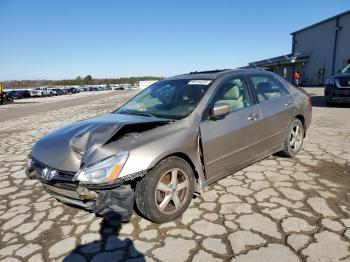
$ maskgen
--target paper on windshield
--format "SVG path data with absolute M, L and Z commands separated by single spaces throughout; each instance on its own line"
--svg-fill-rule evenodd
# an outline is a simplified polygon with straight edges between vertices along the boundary
M 193 80 L 189 81 L 188 85 L 209 85 L 211 82 L 211 80 Z

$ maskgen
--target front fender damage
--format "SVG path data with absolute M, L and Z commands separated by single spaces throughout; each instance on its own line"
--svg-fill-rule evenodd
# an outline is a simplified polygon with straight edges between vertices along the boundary
M 136 173 L 132 174 L 120 179 L 118 185 L 113 188 L 104 188 L 102 187 L 93 189 L 85 187 L 78 187 L 77 192 L 80 200 L 85 201 L 93 201 L 90 210 L 95 213 L 100 215 L 104 215 L 111 212 L 116 213 L 120 215 L 122 221 L 130 221 L 133 211 L 134 200 L 135 194 L 134 190 L 128 182 L 146 175 L 147 171 L 144 170 Z
M 96 200 L 91 208 L 92 212 L 102 215 L 104 215 L 110 212 L 116 213 L 121 216 L 122 221 L 130 221 L 133 212 L 134 196 L 135 194 L 133 190 L 130 185 L 122 185 L 112 190 L 105 190 L 98 192 L 99 196 Z

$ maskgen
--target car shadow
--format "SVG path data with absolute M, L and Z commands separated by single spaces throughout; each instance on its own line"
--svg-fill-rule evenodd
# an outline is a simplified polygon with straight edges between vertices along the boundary
M 100 239 L 89 243 L 79 245 L 68 255 L 63 259 L 63 262 L 70 262 L 85 261 L 85 259 L 88 261 L 92 260 L 97 262 L 98 261 L 105 262 L 114 261 L 125 261 L 132 259 L 138 262 L 144 262 L 146 261 L 143 254 L 136 249 L 131 239 L 129 238 L 118 238 L 122 224 L 121 217 L 118 213 L 113 212 L 109 212 L 104 215 L 100 225 L 99 235 L 100 233 Z
M 325 97 L 323 96 L 319 96 L 315 95 L 317 96 L 311 96 L 311 102 L 313 107 L 326 107 L 343 108 L 350 108 L 350 104 L 341 103 L 337 103 L 330 106 L 327 106 L 325 102 Z

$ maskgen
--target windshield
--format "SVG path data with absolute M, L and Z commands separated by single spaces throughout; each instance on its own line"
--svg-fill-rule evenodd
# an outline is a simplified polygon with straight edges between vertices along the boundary
M 350 64 L 348 64 L 345 68 L 341 70 L 341 73 L 350 73 Z
M 206 92 L 212 80 L 195 80 L 181 79 L 179 80 L 162 80 L 152 85 L 140 93 L 116 111 L 119 114 L 129 114 L 172 119 L 180 119 L 186 117 L 193 111 Z

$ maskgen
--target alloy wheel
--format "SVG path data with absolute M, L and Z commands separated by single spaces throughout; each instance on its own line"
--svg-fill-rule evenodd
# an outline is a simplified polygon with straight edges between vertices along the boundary
M 298 125 L 294 125 L 292 129 L 291 128 L 290 136 L 289 145 L 290 143 L 290 148 L 295 152 L 299 150 L 302 144 L 303 138 L 303 129 Z
M 162 213 L 167 214 L 171 214 L 175 212 L 181 208 L 186 201 L 188 197 L 189 185 L 189 179 L 187 174 L 182 170 L 178 168 L 174 168 L 169 170 L 161 176 L 157 184 L 155 195 L 155 199 L 157 207 Z

